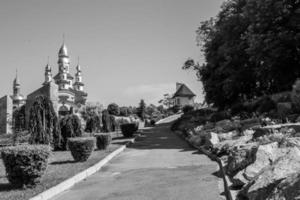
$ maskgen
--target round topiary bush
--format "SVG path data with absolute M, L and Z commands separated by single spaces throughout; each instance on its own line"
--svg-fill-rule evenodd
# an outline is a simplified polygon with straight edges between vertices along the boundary
M 98 133 L 100 134 L 95 134 L 97 147 L 99 150 L 103 150 L 107 149 L 107 148 L 110 144 L 112 140 L 112 138 L 111 134 L 107 133 Z
M 40 182 L 41 178 L 45 172 L 48 164 L 48 159 L 50 155 L 51 151 L 49 145 L 18 145 L 20 146 L 7 147 L 2 149 L 1 152 L 2 159 L 6 170 L 7 177 L 10 183 L 16 187 L 33 187 Z
M 134 123 L 130 123 L 128 124 L 124 124 L 120 126 L 121 128 L 122 133 L 124 137 L 133 137 L 133 135 L 136 131 L 136 124 Z
M 95 138 L 93 137 L 76 137 L 74 138 L 69 138 L 68 141 L 68 146 L 75 161 L 78 162 L 83 162 L 87 160 L 89 158 L 93 151 L 95 147 Z

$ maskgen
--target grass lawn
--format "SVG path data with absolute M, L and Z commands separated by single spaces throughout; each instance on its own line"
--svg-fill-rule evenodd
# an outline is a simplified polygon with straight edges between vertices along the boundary
M 117 138 L 115 134 L 112 143 L 107 150 L 103 151 L 95 150 L 87 162 L 79 163 L 74 162 L 70 152 L 68 151 L 53 152 L 50 158 L 49 162 L 48 167 L 45 174 L 42 179 L 41 183 L 34 188 L 30 189 L 16 189 L 10 184 L 6 178 L 5 170 L 1 158 L 0 163 L 0 200 L 25 200 L 30 198 L 50 188 L 84 170 L 92 166 L 97 163 L 109 154 L 127 142 L 128 139 L 121 138 Z

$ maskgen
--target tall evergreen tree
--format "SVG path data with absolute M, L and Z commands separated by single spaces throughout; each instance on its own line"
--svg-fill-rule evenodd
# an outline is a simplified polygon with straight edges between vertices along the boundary
M 140 118 L 141 120 L 145 120 L 146 109 L 146 105 L 143 99 L 142 99 L 139 104 L 139 107 L 137 109 L 137 114 Z
M 29 131 L 31 135 L 29 142 L 32 144 L 47 144 L 51 145 L 55 148 L 60 148 L 61 144 L 61 138 L 59 125 L 58 118 L 54 109 L 53 106 L 52 102 L 48 97 L 44 96 L 38 96 L 35 100 L 31 108 L 30 107 L 29 127 Z

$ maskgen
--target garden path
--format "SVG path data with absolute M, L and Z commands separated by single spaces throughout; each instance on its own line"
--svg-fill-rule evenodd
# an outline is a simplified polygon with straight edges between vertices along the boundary
M 115 158 L 101 170 L 77 185 L 52 200 L 178 200 L 213 200 L 220 199 L 220 194 L 218 187 L 218 179 L 215 175 L 217 170 L 217 164 L 188 146 L 188 144 L 170 131 L 169 124 L 161 124 L 154 128 L 143 130 L 142 136 L 137 139 L 136 143 L 131 145 L 125 151 Z

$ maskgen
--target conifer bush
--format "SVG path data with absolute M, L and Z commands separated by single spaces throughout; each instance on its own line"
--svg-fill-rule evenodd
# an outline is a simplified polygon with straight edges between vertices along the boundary
M 1 150 L 1 154 L 4 165 L 9 182 L 16 187 L 33 187 L 40 182 L 41 178 L 45 172 L 48 164 L 48 159 L 50 155 L 51 151 L 49 145 L 21 145 L 17 146 L 7 147 Z
M 66 116 L 60 120 L 61 135 L 62 137 L 61 148 L 62 150 L 66 150 L 67 148 L 67 142 L 68 138 L 79 137 L 83 136 L 82 135 L 81 126 L 81 122 L 78 116 L 74 115 L 70 115 Z
M 98 133 L 100 134 L 95 134 L 96 139 L 96 143 L 97 147 L 99 150 L 103 150 L 107 149 L 107 148 L 110 144 L 112 140 L 112 138 L 111 134 L 107 133 Z
M 54 109 L 52 101 L 46 96 L 37 96 L 33 104 L 30 109 L 29 122 L 29 131 L 31 135 L 29 142 L 31 144 L 50 144 L 55 148 L 60 148 L 61 142 L 61 138 L 58 118 Z
M 93 151 L 95 147 L 95 138 L 93 137 L 77 137 L 73 138 L 69 138 L 68 141 L 68 146 L 75 161 L 78 162 L 84 162 L 89 158 Z
M 130 123 L 128 124 L 124 124 L 120 126 L 121 128 L 122 133 L 124 137 L 133 137 L 133 135 L 136 131 L 136 124 L 134 123 Z

